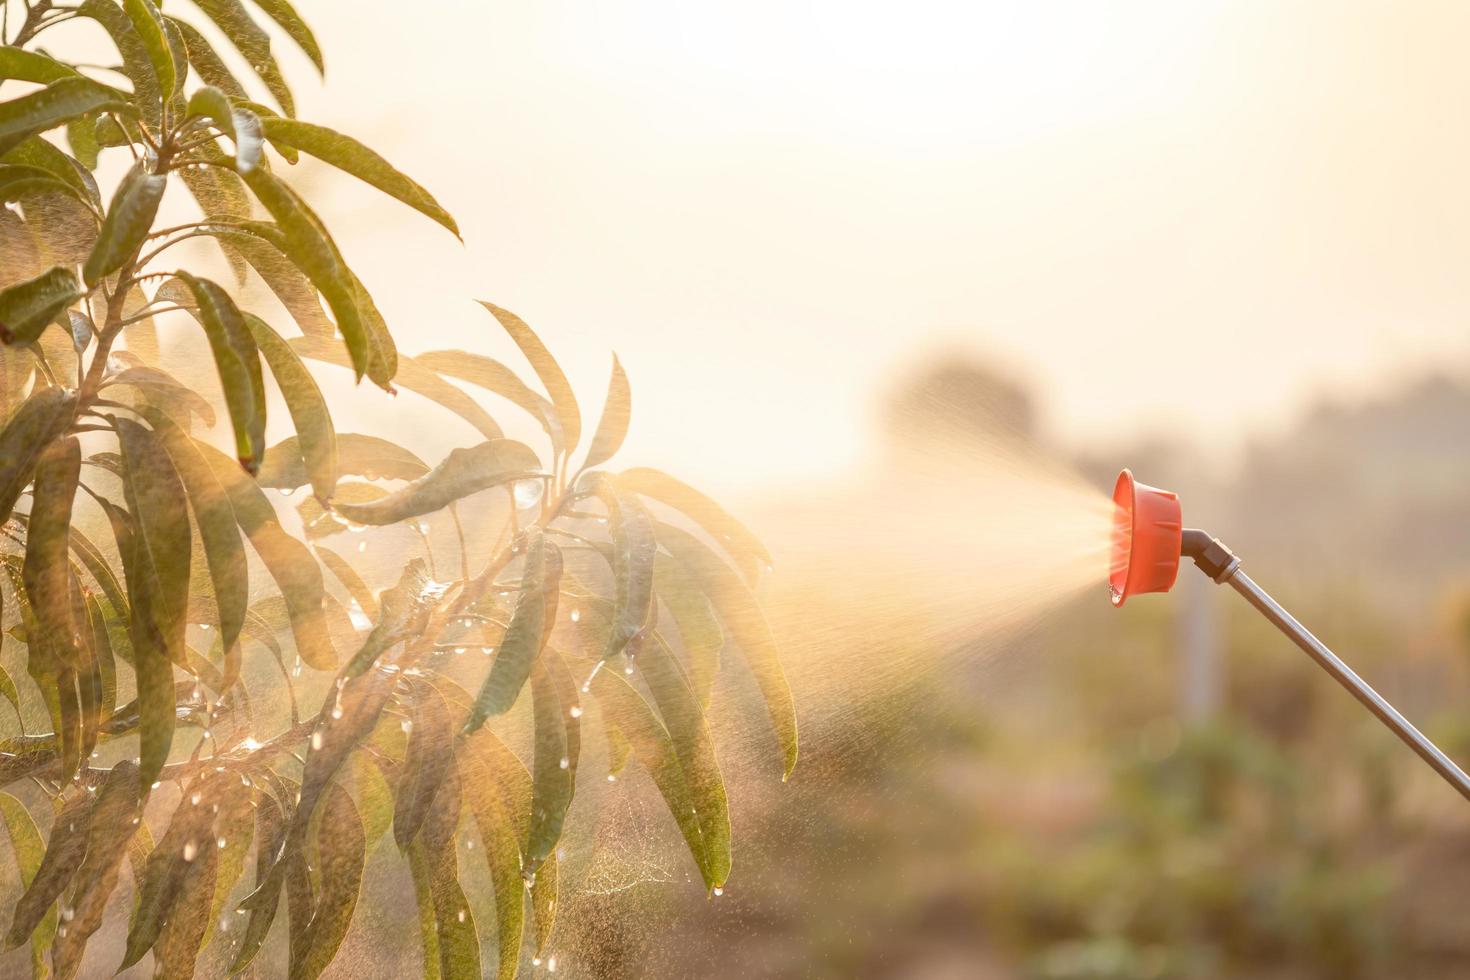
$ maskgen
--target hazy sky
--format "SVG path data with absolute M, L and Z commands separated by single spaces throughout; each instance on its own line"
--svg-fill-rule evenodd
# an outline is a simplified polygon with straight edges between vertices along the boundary
M 537 325 L 592 400 L 601 400 L 610 348 L 619 351 L 635 386 L 633 458 L 667 466 L 727 493 L 841 466 L 862 456 L 874 430 L 875 396 L 927 355 L 954 348 L 998 357 L 1035 381 L 1054 427 L 1075 439 L 1113 439 L 1136 428 L 1236 437 L 1278 425 L 1324 388 L 1362 395 L 1426 367 L 1470 364 L 1470 193 L 1469 5 L 1456 3 L 1014 4 L 768 0 L 576 0 L 391 3 L 386 0 L 302 0 L 327 50 L 327 86 L 302 85 L 302 115 L 365 137 L 422 182 L 461 220 L 465 247 L 416 216 L 330 180 L 324 211 L 409 351 L 453 343 L 508 348 L 470 297 L 489 297 Z

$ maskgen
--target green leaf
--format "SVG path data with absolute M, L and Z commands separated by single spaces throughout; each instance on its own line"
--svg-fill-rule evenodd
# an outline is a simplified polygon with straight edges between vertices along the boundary
M 580 439 L 581 427 L 580 412 L 573 390 L 557 362 L 533 330 L 517 315 L 484 300 L 480 303 L 496 318 L 520 349 L 547 390 L 560 422 L 567 454 L 575 449 Z
M 166 15 L 165 22 L 177 31 L 184 44 L 189 62 L 198 76 L 206 85 L 219 89 L 232 99 L 246 99 L 246 91 L 204 36 L 188 22 Z
M 133 257 L 151 229 L 167 185 L 167 175 L 149 173 L 144 161 L 139 161 L 129 171 L 117 188 L 97 239 L 83 269 L 83 278 L 88 287 L 94 287 L 103 279 L 119 269 Z
M 89 172 L 97 168 L 101 148 L 96 135 L 96 127 L 105 117 L 99 117 L 95 120 L 85 116 L 70 120 L 66 125 L 67 139 L 72 154 L 80 166 Z M 101 207 L 100 199 L 94 202 L 99 211 Z
M 340 785 L 332 784 L 325 794 L 318 820 L 315 837 L 317 857 L 314 866 L 318 887 L 315 908 L 307 928 L 311 940 L 298 959 L 294 947 L 289 977 L 293 980 L 315 980 L 332 961 L 348 931 L 359 897 L 365 864 L 365 836 L 361 818 L 349 794 Z
M 532 390 L 510 369 L 500 362 L 476 353 L 459 350 L 438 350 L 415 355 L 412 359 L 415 363 L 436 373 L 469 382 L 507 399 L 536 418 L 551 439 L 555 452 L 560 453 L 564 448 L 560 422 L 554 407 L 548 399 Z
M 261 121 L 256 114 L 247 109 L 232 105 L 229 97 L 221 90 L 212 86 L 205 86 L 194 93 L 188 102 L 187 113 L 190 117 L 210 119 L 219 131 L 230 137 L 236 147 L 234 166 L 239 173 L 246 173 L 258 166 L 261 158 L 263 143 Z
M 637 643 L 656 622 L 657 611 L 653 591 L 654 568 L 657 546 L 651 519 L 639 501 L 610 479 L 605 478 L 595 481 L 596 493 L 606 506 L 613 547 L 611 563 L 616 587 L 616 611 L 602 659 L 614 657 Z
M 721 887 L 728 876 L 730 865 L 728 822 L 721 788 L 717 795 L 710 793 L 718 777 L 692 773 L 677 751 L 670 733 L 640 694 L 615 672 L 599 671 L 589 683 L 603 713 L 628 741 L 636 758 L 646 768 L 676 821 L 695 860 L 707 888 Z
M 212 897 L 216 884 L 219 857 L 211 834 L 201 843 L 198 855 L 190 862 L 184 875 L 171 913 L 164 922 L 154 948 L 155 974 L 160 980 L 190 980 L 194 975 L 200 947 L 208 930 Z
M 287 0 L 255 0 L 257 6 L 278 25 L 284 30 L 287 34 L 307 55 L 320 74 L 324 74 L 324 62 L 320 48 L 311 30 Z
M 196 4 L 232 43 L 264 83 L 282 110 L 288 115 L 294 115 L 294 100 L 271 51 L 270 36 L 253 20 L 239 0 L 196 0 Z
M 359 380 L 365 374 L 381 385 L 386 385 L 393 375 L 397 363 L 376 342 L 360 303 L 360 286 L 346 265 L 320 220 L 292 190 L 261 166 L 241 175 L 247 185 L 270 214 L 282 232 L 282 249 L 326 299 L 344 339 L 355 374 Z
M 125 498 L 136 523 L 131 562 L 124 560 L 134 622 L 135 662 L 142 713 L 140 728 L 142 743 L 140 780 L 151 785 L 167 760 L 174 730 L 174 694 L 171 662 L 185 662 L 184 636 L 189 592 L 191 538 L 186 491 L 157 433 L 121 417 L 115 423 L 122 454 Z
M 254 475 L 265 452 L 266 401 L 258 349 L 252 330 L 228 293 L 212 281 L 195 277 L 180 270 L 173 275 L 187 286 L 194 301 L 194 312 L 203 327 L 211 348 L 235 434 L 237 458 L 241 466 Z
M 465 732 L 472 733 L 488 718 L 509 711 L 531 673 L 533 663 L 540 654 L 554 626 L 562 567 L 561 551 L 541 533 L 531 538 L 526 554 L 521 584 L 515 608 L 491 667 L 464 725 Z
M 531 890 L 530 898 L 535 921 L 535 953 L 538 958 L 544 954 L 550 939 L 555 921 L 559 879 L 559 863 L 554 854 L 546 859 L 537 870 Z
M 19 143 L 3 156 L 4 163 L 27 165 L 38 169 L 67 184 L 76 192 L 78 199 L 87 203 L 100 212 L 101 206 L 100 195 L 95 180 L 80 161 L 71 157 L 45 138 L 38 136 L 32 136 Z
M 275 859 L 280 852 L 286 830 L 286 823 L 282 807 L 269 793 L 262 795 L 255 810 L 256 816 L 258 844 L 256 858 L 255 886 L 258 891 L 270 881 Z M 273 890 L 263 893 L 261 901 L 250 911 L 245 933 L 230 968 L 232 974 L 242 971 L 250 964 L 267 937 L 279 903 L 279 886 Z
M 15 712 L 20 729 L 23 735 L 25 730 L 24 718 L 21 712 L 19 694 L 14 681 L 9 672 L 4 666 L 0 664 L 0 692 L 11 704 Z M 3 635 L 0 635 L 0 643 L 3 643 Z
M 375 597 L 364 581 L 346 560 L 334 551 L 321 545 L 315 545 L 314 551 L 323 564 L 343 586 L 365 615 L 371 620 L 376 620 L 379 615 L 379 607 Z
M 0 80 L 13 79 L 42 84 L 46 84 L 65 78 L 81 77 L 75 69 L 44 54 L 4 44 L 0 49 Z
M 321 126 L 281 117 L 260 120 L 265 136 L 274 143 L 293 147 L 356 177 L 434 220 L 458 236 L 459 232 L 454 220 L 425 189 L 397 170 L 382 157 L 355 139 Z
M 539 476 L 540 462 L 535 453 L 523 444 L 512 440 L 500 439 L 484 442 L 472 447 L 453 449 L 444 460 L 427 474 L 373 502 L 362 504 L 338 503 L 336 511 L 349 521 L 376 526 L 390 524 L 436 511 L 473 493 L 518 479 Z
M 360 648 L 339 675 L 339 680 L 354 678 L 372 667 L 380 655 L 401 641 L 423 634 L 429 611 L 444 594 L 444 587 L 430 580 L 423 559 L 413 559 L 406 565 L 396 586 L 382 593 L 378 620 Z
M 631 396 L 627 377 L 615 354 L 607 398 L 601 418 L 583 465 L 584 470 L 597 466 L 613 457 L 621 447 L 627 433 L 630 418 Z
M 28 890 L 35 880 L 45 852 L 44 844 L 34 821 L 21 802 L 11 795 L 0 793 L 0 820 L 4 825 L 9 838 L 22 886 Z M 44 962 L 40 954 L 55 935 L 57 917 L 54 910 L 46 914 L 33 941 L 33 970 L 35 976 L 44 976 Z
M 522 849 L 527 834 L 531 792 L 531 779 L 518 759 L 489 729 L 482 728 L 470 738 L 458 756 L 461 780 L 480 834 L 495 894 L 499 980 L 513 980 L 517 972 L 524 927 L 526 889 L 522 877 Z
M 657 530 L 659 543 L 668 550 L 707 595 L 756 679 L 781 746 L 784 759 L 783 779 L 788 778 L 797 761 L 798 738 L 794 704 L 773 638 L 757 602 L 737 573 L 691 534 L 661 523 Z
M 297 433 L 299 456 L 304 462 L 315 494 L 323 500 L 331 499 L 339 471 L 336 437 L 328 406 L 316 382 L 291 346 L 258 317 L 247 314 L 245 319 L 251 333 L 270 367 L 283 396 Z
M 0 153 L 5 153 L 29 136 L 43 132 L 100 109 L 115 111 L 128 111 L 126 105 L 118 100 L 117 93 L 103 85 L 81 77 L 60 79 L 51 83 L 45 88 L 0 104 Z
M 282 529 L 274 509 L 256 484 L 231 460 L 217 450 L 196 440 L 195 447 L 204 456 L 229 498 L 238 524 L 276 583 L 286 606 L 298 654 L 313 668 L 326 670 L 335 667 L 336 655 L 327 629 L 323 603 L 325 592 L 320 569 L 305 545 Z
M 747 581 L 753 584 L 757 579 L 760 569 L 771 565 L 770 554 L 756 536 L 709 497 L 663 472 L 649 468 L 632 468 L 619 474 L 617 480 L 620 487 L 657 501 L 678 511 L 692 520 L 732 557 Z
M 35 618 L 36 632 L 27 635 L 33 656 L 42 655 L 53 663 L 58 661 L 74 668 L 81 665 L 79 624 L 74 616 L 69 558 L 69 533 L 80 470 L 81 450 L 77 437 L 68 437 L 48 445 L 37 463 L 26 538 L 23 577 L 26 594 Z
M 386 440 L 377 437 L 352 433 L 340 433 L 335 436 L 337 467 L 334 477 L 352 475 L 372 480 L 414 480 L 428 473 L 429 467 L 412 452 Z M 294 435 L 267 449 L 265 462 L 257 476 L 258 485 L 277 489 L 294 490 L 310 482 L 299 439 Z
M 222 648 L 226 653 L 233 649 L 244 626 L 249 598 L 248 563 L 239 532 L 236 515 L 228 494 L 211 467 L 183 428 L 170 420 L 149 416 L 173 465 L 182 481 L 199 531 L 211 579 Z
M 71 914 L 64 931 L 58 931 L 53 950 L 53 961 L 59 978 L 76 976 L 88 940 L 101 926 L 108 899 L 116 887 L 122 860 L 137 828 L 132 819 L 139 815 L 137 767 L 130 760 L 123 760 L 112 767 L 99 787 L 91 812 L 85 856 L 73 879 L 72 896 L 68 904 Z
M 161 13 L 152 0 L 123 0 L 123 7 L 150 61 L 161 93 L 172 94 L 176 88 L 177 70 L 165 30 Z
M 672 615 L 687 660 L 690 683 L 702 706 L 708 707 L 715 677 L 719 668 L 719 656 L 724 644 L 723 630 L 707 598 L 675 559 L 660 553 L 655 562 L 655 592 Z
M 213 427 L 216 421 L 214 410 L 210 403 L 192 389 L 187 387 L 166 372 L 156 368 L 145 366 L 129 367 L 106 378 L 105 386 L 124 385 L 134 387 L 141 391 L 148 400 L 182 425 L 187 425 L 190 414 L 197 416 L 206 427 Z
M 34 342 L 51 322 L 85 294 L 73 271 L 60 266 L 55 266 L 35 277 L 0 289 L 0 342 L 7 344 L 29 344 Z
M 480 406 L 463 391 L 444 381 L 433 372 L 420 366 L 414 358 L 398 354 L 396 373 L 393 380 L 398 386 L 426 397 L 453 411 L 469 422 L 487 438 L 496 439 L 503 437 L 503 431 Z M 343 357 L 340 345 L 320 336 L 292 337 L 291 344 L 302 356 L 342 366 L 350 366 Z
M 79 791 L 57 813 L 44 855 L 37 870 L 17 904 L 6 940 L 7 948 L 15 948 L 28 940 L 72 877 L 86 852 L 90 815 L 91 795 Z
M 431 685 L 421 684 L 414 687 L 409 712 L 411 726 L 401 779 L 397 791 L 393 824 L 394 838 L 400 850 L 405 850 L 418 834 L 428 816 L 436 794 L 448 771 L 453 757 L 453 740 L 448 710 L 443 698 Z
M 130 101 L 150 128 L 156 130 L 161 128 L 162 108 L 165 91 L 161 85 L 148 48 L 123 8 L 112 0 L 86 0 L 77 8 L 79 16 L 95 19 L 110 36 L 123 60 L 122 71 L 132 83 L 133 89 Z
M 415 863 L 422 863 L 427 877 L 427 888 L 434 912 L 438 958 L 437 974 L 445 978 L 482 977 L 477 930 L 473 914 L 458 878 L 458 860 L 456 839 L 461 807 L 461 792 L 457 773 L 452 770 L 435 800 L 421 837 L 411 847 L 421 855 Z
M 530 826 L 526 854 L 527 866 L 534 871 L 555 850 L 574 791 L 574 783 L 569 744 L 569 724 L 576 724 L 569 713 L 575 702 L 564 704 L 561 691 L 552 676 L 548 661 L 558 658 L 548 651 L 535 661 L 530 676 L 533 697 L 534 737 L 533 785 Z
M 9 419 L 0 433 L 0 524 L 8 519 L 22 490 L 31 480 L 38 458 L 47 445 L 62 435 L 71 424 L 75 402 L 75 394 L 64 389 L 48 387 L 31 395 Z

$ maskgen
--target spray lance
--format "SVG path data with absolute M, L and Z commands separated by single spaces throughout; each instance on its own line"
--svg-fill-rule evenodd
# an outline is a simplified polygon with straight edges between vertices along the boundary
M 1130 595 L 1170 591 L 1175 581 L 1181 556 L 1189 558 L 1217 584 L 1229 584 L 1333 677 L 1384 724 L 1465 797 L 1470 800 L 1470 777 L 1389 703 L 1247 575 L 1241 568 L 1241 560 L 1225 545 L 1205 531 L 1183 527 L 1180 500 L 1175 493 L 1136 482 L 1129 469 L 1122 470 L 1115 485 L 1109 586 L 1113 604 L 1120 607 Z

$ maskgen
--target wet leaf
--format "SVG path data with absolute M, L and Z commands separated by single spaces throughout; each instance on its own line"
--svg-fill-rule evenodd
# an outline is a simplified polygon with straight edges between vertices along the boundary
M 347 680 L 368 671 L 382 654 L 403 640 L 422 634 L 426 626 L 428 613 L 444 593 L 444 587 L 430 580 L 423 559 L 414 559 L 406 565 L 396 587 L 382 591 L 379 602 L 380 610 L 378 620 L 360 648 L 342 671 L 340 677 Z
M 702 705 L 708 707 L 724 641 L 723 630 L 707 597 L 678 562 L 670 556 L 660 553 L 655 562 L 655 591 L 671 614 L 687 659 L 690 683 Z
M 80 791 L 65 803 L 56 815 L 43 858 L 16 906 L 6 941 L 7 948 L 14 948 L 26 942 L 70 881 L 86 853 L 92 799 L 89 794 Z
M 232 43 L 264 83 L 279 106 L 288 115 L 294 115 L 294 100 L 271 50 L 269 35 L 254 21 L 239 0 L 196 0 L 196 4 Z
M 320 569 L 305 545 L 282 529 L 274 509 L 259 488 L 234 462 L 217 450 L 196 440 L 195 447 L 206 460 L 228 496 L 237 522 L 278 587 L 287 609 L 298 654 L 314 668 L 326 670 L 336 666 L 336 653 L 327 629 L 323 604 L 325 592 Z
M 7 344 L 30 344 L 37 340 L 44 329 L 69 307 L 85 294 L 71 269 L 55 266 L 35 277 L 0 289 L 0 342 Z
M 0 430 L 0 524 L 9 518 L 19 495 L 32 478 L 37 461 L 42 451 L 65 431 L 71 422 L 75 399 L 75 394 L 59 388 L 45 388 L 29 397 Z
M 76 976 L 88 941 L 101 925 L 108 898 L 116 887 L 121 863 L 137 828 L 132 819 L 138 815 L 138 786 L 137 767 L 130 761 L 125 760 L 113 766 L 98 789 L 90 817 L 85 857 L 73 878 L 70 906 L 72 914 L 64 932 L 58 932 L 52 953 L 57 975 L 64 979 Z
M 182 425 L 187 423 L 189 414 L 196 416 L 207 427 L 212 428 L 216 420 L 213 408 L 204 398 L 161 369 L 146 366 L 129 367 L 108 378 L 108 386 L 121 384 L 136 387 L 152 402 Z
M 170 913 L 164 922 L 154 947 L 155 975 L 159 980 L 188 980 L 194 976 L 199 950 L 210 924 L 209 920 L 218 867 L 218 855 L 212 833 L 199 841 L 197 854 L 187 865 Z
M 97 21 L 109 35 L 123 60 L 122 71 L 132 83 L 132 94 L 128 101 L 152 130 L 161 129 L 162 106 L 164 92 L 147 47 L 122 7 L 111 0 L 85 0 L 78 8 L 78 15 Z
M 172 93 L 176 86 L 176 68 L 172 52 L 165 31 L 162 16 L 152 0 L 123 0 L 123 7 L 152 65 L 159 89 L 163 93 Z
M 69 534 L 80 469 L 80 443 L 74 436 L 51 443 L 41 455 L 36 468 L 32 505 L 27 527 L 23 580 L 37 629 L 28 639 L 33 657 L 39 654 L 52 663 L 62 663 L 75 668 L 81 665 L 79 624 L 74 617 L 69 556 Z
M 466 733 L 473 733 L 489 717 L 504 713 L 511 708 L 531 673 L 532 665 L 541 652 L 554 626 L 562 567 L 561 551 L 544 534 L 536 534 L 529 542 L 516 606 L 490 669 L 464 726 Z
M 335 437 L 338 472 L 333 476 L 353 475 L 375 480 L 414 480 L 428 472 L 429 467 L 412 452 L 386 440 L 377 437 L 352 433 L 338 433 Z M 257 482 L 264 487 L 293 490 L 305 485 L 310 481 L 298 438 L 293 435 L 267 450 L 265 463 L 257 476 Z
M 551 402 L 530 388 L 510 369 L 500 362 L 476 353 L 459 350 L 435 350 L 416 355 L 412 358 L 418 365 L 438 374 L 463 380 L 507 399 L 534 417 L 551 438 L 555 451 L 561 453 L 564 448 L 560 421 Z
M 328 406 L 317 384 L 292 347 L 258 317 L 247 314 L 245 319 L 251 333 L 270 367 L 285 400 L 297 433 L 297 446 L 316 495 L 323 500 L 331 498 L 338 475 L 337 441 Z
M 230 97 L 222 90 L 207 84 L 191 95 L 187 107 L 187 116 L 209 120 L 222 133 L 228 136 L 236 147 L 234 166 L 239 173 L 249 172 L 259 164 L 263 145 L 263 139 L 260 119 L 252 111 L 232 105 Z
M 616 356 L 614 355 L 612 373 L 607 396 L 602 415 L 582 468 L 587 469 L 600 465 L 613 457 L 621 447 L 629 426 L 631 406 L 631 395 L 627 377 Z
M 454 220 L 425 189 L 400 172 L 374 151 L 352 138 L 324 127 L 291 119 L 277 117 L 261 120 L 265 136 L 274 143 L 293 147 L 356 177 L 434 220 L 458 236 L 459 232 Z
M 287 0 L 255 0 L 256 5 L 279 26 L 306 54 L 320 73 L 324 73 L 324 63 L 319 46 L 311 30 Z
M 532 780 L 523 765 L 489 729 L 482 728 L 467 741 L 458 756 L 461 781 L 480 834 L 495 895 L 499 980 L 513 980 L 517 971 L 524 927 L 526 890 L 522 877 L 522 849 L 527 836 Z
M 180 271 L 173 275 L 188 288 L 193 301 L 195 315 L 203 327 L 211 348 L 235 434 L 237 459 L 252 474 L 258 470 L 265 448 L 266 401 L 258 348 L 251 327 L 228 293 L 211 281 Z
M 145 163 L 139 160 L 127 173 L 116 190 L 95 243 L 83 269 L 83 277 L 87 287 L 94 287 L 107 276 L 118 270 L 135 255 L 152 226 L 167 185 L 167 175 L 150 173 Z
M 230 969 L 232 974 L 242 971 L 252 962 L 268 935 L 279 904 L 279 885 L 273 891 L 263 892 L 259 890 L 271 880 L 271 872 L 285 838 L 286 819 L 281 806 L 272 795 L 266 794 L 261 797 L 255 810 L 258 842 L 254 883 L 261 900 L 249 911 L 249 921 Z
M 789 776 L 797 761 L 798 739 L 794 704 L 773 638 L 757 602 L 737 573 L 691 534 L 661 523 L 657 530 L 659 541 L 697 582 L 708 597 L 756 679 L 781 746 L 783 755 L 783 779 Z
M 609 529 L 613 544 L 611 564 L 616 588 L 616 611 L 602 659 L 614 657 L 639 640 L 656 622 L 657 608 L 654 602 L 653 580 L 657 545 L 650 517 L 637 498 L 607 477 L 595 482 L 596 493 L 608 510 Z
M 339 503 L 335 509 L 347 520 L 366 525 L 385 525 L 434 512 L 476 492 L 518 479 L 539 475 L 540 463 L 534 452 L 523 444 L 512 440 L 500 439 L 488 441 L 472 447 L 453 449 L 444 460 L 427 474 L 377 500 L 364 504 Z
M 315 545 L 315 552 L 322 563 L 339 581 L 369 620 L 376 620 L 380 614 L 378 604 L 370 589 L 348 562 L 335 552 L 321 545 Z
M 509 334 L 520 349 L 545 387 L 559 419 L 565 444 L 565 452 L 569 454 L 577 446 L 581 431 L 581 418 L 574 392 L 559 365 L 534 331 L 517 315 L 486 301 L 480 301 Z
M 0 79 L 13 79 L 42 84 L 46 84 L 65 78 L 81 77 L 75 69 L 44 54 L 9 45 L 2 45 L 0 49 Z
M 561 688 L 554 680 L 548 663 L 555 655 L 548 652 L 536 660 L 531 673 L 535 738 L 534 746 L 533 781 L 530 826 L 525 858 L 529 868 L 535 870 L 555 850 L 574 791 L 574 775 L 571 766 L 568 726 L 575 723 L 568 714 L 575 703 L 564 704 Z
M 617 479 L 620 487 L 658 501 L 689 517 L 732 557 L 748 582 L 754 583 L 761 567 L 772 564 L 769 553 L 757 537 L 709 497 L 663 472 L 649 468 L 633 468 L 620 473 Z
M 460 783 L 457 774 L 452 769 L 445 785 L 435 801 L 421 836 L 410 848 L 411 864 L 421 865 L 423 870 L 415 873 L 427 878 L 427 890 L 433 909 L 435 924 L 438 975 L 446 979 L 482 976 L 476 925 L 472 910 L 459 882 L 456 838 L 461 806 Z
M 22 886 L 28 889 L 34 882 L 45 853 L 44 844 L 34 821 L 21 802 L 11 795 L 0 793 L 0 819 L 7 832 Z M 44 976 L 44 964 L 42 953 L 55 935 L 57 917 L 54 910 L 46 914 L 32 938 L 32 953 L 33 975 Z
M 69 77 L 56 80 L 42 89 L 0 104 L 0 154 L 4 153 L 28 137 L 62 125 L 71 120 L 104 108 L 111 111 L 127 111 L 127 106 L 118 97 L 118 93 L 100 84 L 81 77 Z
M 184 43 L 189 61 L 198 76 L 206 85 L 219 89 L 232 99 L 246 99 L 246 91 L 204 36 L 188 22 L 172 17 L 165 17 L 165 22 L 178 32 Z
M 406 849 L 420 831 L 453 759 L 454 744 L 448 710 L 441 695 L 431 685 L 415 685 L 409 707 L 409 716 L 412 722 L 401 779 L 397 791 L 393 826 L 395 842 L 401 850 Z
M 316 874 L 318 885 L 315 908 L 307 928 L 311 940 L 299 958 L 293 953 L 290 971 L 291 980 L 313 980 L 323 972 L 336 954 L 349 928 L 359 896 L 365 863 L 365 838 L 361 818 L 349 794 L 341 786 L 333 784 L 324 795 L 316 833 Z

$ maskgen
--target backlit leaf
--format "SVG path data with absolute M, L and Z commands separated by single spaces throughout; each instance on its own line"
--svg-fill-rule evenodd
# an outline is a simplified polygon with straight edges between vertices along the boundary
M 176 69 L 172 52 L 165 31 L 162 16 L 152 0 L 123 0 L 123 7 L 151 62 L 160 92 L 172 94 L 176 86 L 176 71 L 182 70 L 181 66 Z
M 113 197 L 97 239 L 84 265 L 83 278 L 88 287 L 94 287 L 104 278 L 119 269 L 134 256 L 152 226 L 167 185 L 167 175 L 150 173 L 145 162 L 139 161 L 128 172 L 120 183 Z
M 412 723 L 401 779 L 397 791 L 393 827 L 395 840 L 400 849 L 406 849 L 419 832 L 452 761 L 454 747 L 449 715 L 443 698 L 431 685 L 415 685 L 408 714 Z
M 337 476 L 351 475 L 373 480 L 414 480 L 428 473 L 429 467 L 412 452 L 384 439 L 355 433 L 337 433 L 335 437 L 337 456 Z M 266 454 L 266 460 L 257 476 L 257 482 L 264 487 L 294 490 L 310 482 L 299 439 L 292 436 L 269 448 Z
M 523 444 L 512 440 L 496 439 L 472 447 L 452 449 L 444 460 L 425 475 L 375 501 L 364 504 L 339 503 L 336 509 L 346 520 L 369 525 L 385 525 L 434 512 L 476 492 L 519 479 L 539 475 L 540 463 L 534 452 Z
M 47 84 L 61 79 L 80 76 L 75 69 L 44 54 L 9 45 L 2 45 L 0 49 L 0 79 L 12 79 L 43 84 Z
M 24 487 L 31 479 L 38 457 L 48 444 L 62 434 L 70 424 L 75 403 L 75 394 L 59 388 L 47 388 L 30 396 L 0 430 L 0 523 L 9 518 L 15 503 Z
M 560 423 L 555 408 L 547 398 L 531 389 L 510 369 L 500 362 L 476 353 L 459 350 L 437 350 L 415 355 L 412 360 L 421 366 L 439 374 L 466 381 L 509 400 L 536 418 L 551 438 L 554 449 L 559 453 L 564 449 Z
M 58 932 L 53 949 L 53 958 L 58 976 L 66 979 L 76 975 L 88 940 L 101 926 L 108 898 L 116 886 L 122 861 L 137 828 L 132 819 L 138 814 L 138 788 L 137 768 L 129 759 L 112 766 L 97 792 L 90 816 L 86 854 L 73 879 L 72 897 L 69 902 L 71 917 L 64 932 Z
M 14 948 L 27 941 L 72 877 L 86 852 L 92 797 L 88 793 L 77 791 L 57 813 L 44 855 L 26 890 L 16 905 L 6 941 L 7 948 Z
M 769 553 L 757 537 L 709 497 L 663 472 L 649 468 L 633 468 L 624 471 L 617 476 L 619 486 L 669 506 L 690 518 L 733 558 L 748 582 L 754 583 L 761 567 L 772 564 Z
M 263 82 L 286 115 L 294 115 L 294 100 L 271 51 L 270 36 L 254 21 L 239 0 L 196 0 L 196 4 L 233 44 Z
M 311 30 L 287 0 L 255 0 L 256 6 L 280 26 L 287 34 L 307 55 L 320 73 L 324 73 L 324 62 L 319 46 Z
M 515 608 L 493 662 L 464 726 L 466 732 L 473 733 L 489 717 L 504 713 L 511 708 L 530 674 L 533 662 L 540 654 L 554 626 L 562 567 L 561 551 L 543 534 L 536 534 L 530 540 Z
M 480 303 L 496 318 L 520 349 L 545 387 L 560 421 L 566 453 L 570 453 L 578 444 L 581 431 L 581 418 L 574 392 L 559 365 L 534 331 L 517 315 L 486 301 Z
M 184 43 L 189 61 L 199 77 L 206 85 L 219 89 L 232 99 L 244 99 L 247 93 L 204 36 L 188 22 L 172 17 L 165 17 L 166 22 L 178 32 Z
M 535 736 L 534 741 L 533 786 L 530 826 L 526 855 L 527 866 L 534 870 L 555 850 L 573 794 L 575 777 L 571 767 L 568 726 L 576 722 L 568 715 L 575 702 L 564 705 L 561 691 L 553 679 L 548 662 L 556 656 L 548 651 L 534 662 L 531 677 Z
M 315 494 L 323 500 L 331 498 L 337 480 L 338 464 L 336 437 L 328 406 L 315 380 L 290 345 L 258 317 L 247 314 L 245 319 L 249 329 L 271 369 L 285 401 L 297 433 L 298 447 Z
M 314 867 L 318 885 L 315 908 L 307 928 L 312 940 L 299 959 L 293 955 L 290 971 L 291 980 L 313 980 L 320 975 L 335 956 L 348 930 L 358 901 L 365 864 L 365 838 L 362 821 L 350 795 L 340 785 L 332 784 L 323 799 L 315 836 L 316 859 Z
M 56 266 L 35 277 L 0 289 L 0 342 L 7 344 L 28 344 L 34 342 L 54 319 L 85 294 L 72 269 Z
M 723 630 L 708 599 L 679 563 L 668 555 L 660 553 L 655 563 L 655 591 L 671 614 L 687 659 L 690 683 L 702 705 L 708 707 L 714 680 L 719 668 L 719 655 L 724 643 Z
M 595 482 L 596 493 L 608 510 L 609 529 L 613 545 L 611 562 L 616 588 L 616 611 L 602 659 L 608 659 L 622 652 L 641 638 L 656 622 L 657 609 L 653 593 L 654 567 L 657 547 L 651 519 L 639 501 L 611 479 L 603 478 Z
M 89 79 L 67 77 L 50 83 L 47 87 L 12 100 L 0 103 L 0 153 L 4 153 L 29 136 L 43 132 L 100 109 L 119 111 L 127 109 L 114 91 Z
M 631 403 L 631 396 L 627 376 L 614 354 L 612 373 L 606 400 L 601 418 L 583 465 L 584 469 L 598 466 L 614 456 L 621 447 L 629 426 Z
M 132 83 L 133 90 L 130 102 L 151 129 L 161 129 L 162 107 L 164 93 L 147 46 L 139 35 L 130 18 L 120 5 L 112 0 L 85 0 L 78 8 L 78 15 L 97 21 L 110 36 L 123 60 L 122 71 Z
M 187 272 L 181 271 L 174 274 L 176 279 L 186 285 L 193 299 L 193 311 L 204 330 L 212 351 L 234 430 L 238 462 L 251 474 L 257 471 L 265 451 L 266 401 L 258 348 L 252 330 L 228 293 L 212 281 L 195 277 Z
M 33 656 L 40 654 L 74 667 L 80 666 L 79 633 L 82 624 L 75 622 L 69 559 L 69 537 L 73 504 L 77 490 L 81 456 L 80 443 L 74 436 L 51 443 L 41 455 L 36 468 L 32 505 L 27 528 L 23 580 L 37 629 L 28 639 Z

